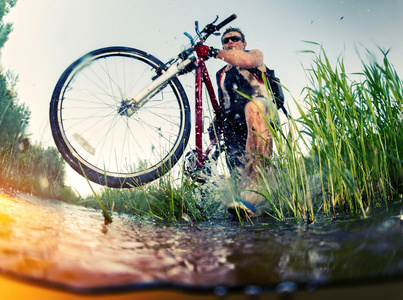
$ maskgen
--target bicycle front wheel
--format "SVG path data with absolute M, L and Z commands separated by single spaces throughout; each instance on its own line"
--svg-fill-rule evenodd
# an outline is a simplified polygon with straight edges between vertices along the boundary
M 188 141 L 191 127 L 189 103 L 183 87 L 177 78 L 172 79 L 147 102 L 133 113 L 125 113 L 126 109 L 123 104 L 126 100 L 149 84 L 157 74 L 162 64 L 158 59 L 140 50 L 124 47 L 109 47 L 93 51 L 74 62 L 61 76 L 54 90 L 50 105 L 50 123 L 54 140 L 63 157 L 74 170 L 96 183 L 116 188 L 137 186 L 150 182 L 167 172 L 180 158 Z

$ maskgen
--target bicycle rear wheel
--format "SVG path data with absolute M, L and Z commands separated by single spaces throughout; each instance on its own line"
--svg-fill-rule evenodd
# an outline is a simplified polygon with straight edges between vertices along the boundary
M 50 107 L 50 123 L 54 140 L 63 157 L 74 170 L 96 183 L 117 188 L 138 186 L 154 180 L 172 168 L 181 156 L 188 141 L 191 127 L 189 102 L 179 79 L 174 78 L 145 104 L 132 115 L 124 113 L 122 102 L 139 91 L 152 81 L 162 64 L 158 59 L 140 50 L 124 47 L 109 47 L 93 51 L 82 57 L 69 66 L 60 78 L 53 92 Z

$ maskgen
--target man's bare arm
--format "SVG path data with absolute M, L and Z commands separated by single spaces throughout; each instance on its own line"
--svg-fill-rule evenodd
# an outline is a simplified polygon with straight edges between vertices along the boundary
M 235 66 L 239 66 L 239 67 L 248 69 L 261 66 L 263 63 L 263 55 L 261 51 L 257 50 L 244 51 L 242 50 L 230 49 L 232 50 L 219 50 L 216 57 L 223 60 L 229 64 Z

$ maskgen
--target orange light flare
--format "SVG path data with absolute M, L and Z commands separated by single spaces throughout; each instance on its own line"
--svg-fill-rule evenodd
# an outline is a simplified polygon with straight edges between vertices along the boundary
M 131 252 L 132 260 L 132 265 L 121 264 L 117 261 L 109 262 L 102 261 L 103 254 L 106 261 L 110 258 L 116 258 L 117 254 L 113 252 L 106 246 L 101 252 L 101 257 L 93 254 L 105 244 L 113 245 L 113 234 L 106 234 L 103 217 L 100 211 L 93 211 L 71 206 L 67 206 L 62 202 L 36 198 L 29 195 L 19 195 L 16 199 L 0 194 L 0 300 L 16 299 L 45 300 L 51 299 L 68 300 L 87 300 L 96 299 L 100 300 L 153 299 L 189 299 L 189 294 L 177 291 L 163 290 L 139 290 L 120 292 L 104 292 L 95 294 L 78 292 L 81 288 L 94 287 L 116 286 L 139 282 L 146 282 L 151 280 L 152 266 L 148 272 L 139 272 L 132 267 L 139 264 L 152 264 L 149 257 L 138 257 Z M 203 299 L 216 298 L 213 296 L 192 294 L 191 299 Z M 129 240 L 134 239 L 130 235 Z

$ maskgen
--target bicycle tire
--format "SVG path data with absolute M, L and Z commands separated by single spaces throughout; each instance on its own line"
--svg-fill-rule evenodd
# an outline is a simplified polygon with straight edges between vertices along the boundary
M 56 145 L 65 160 L 75 171 L 96 183 L 114 188 L 130 188 L 148 183 L 163 175 L 173 167 L 182 155 L 189 139 L 191 127 L 189 102 L 183 87 L 177 78 L 173 78 L 133 115 L 129 116 L 121 112 L 122 101 L 145 87 L 161 70 L 162 62 L 153 56 L 137 49 L 126 47 L 108 47 L 92 51 L 72 63 L 63 73 L 55 86 L 50 103 L 50 121 L 52 134 Z

